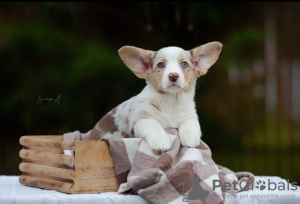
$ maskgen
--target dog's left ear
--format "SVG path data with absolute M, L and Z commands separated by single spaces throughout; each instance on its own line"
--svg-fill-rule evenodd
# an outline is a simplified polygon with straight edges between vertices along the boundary
M 207 73 L 207 70 L 216 62 L 218 58 L 222 48 L 222 44 L 218 42 L 211 42 L 197 47 L 191 50 L 190 51 L 192 57 L 193 63 L 194 61 L 195 68 L 198 74 L 198 77 Z
M 145 78 L 145 74 L 148 68 L 150 68 L 152 59 L 154 52 L 131 46 L 124 46 L 118 50 L 119 54 L 122 60 L 125 64 L 137 77 L 141 78 Z

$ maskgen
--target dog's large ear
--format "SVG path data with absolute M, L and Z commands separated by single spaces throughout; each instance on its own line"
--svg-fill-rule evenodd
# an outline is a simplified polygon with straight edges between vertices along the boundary
M 136 74 L 137 77 L 141 78 L 145 78 L 145 74 L 147 70 L 151 65 L 152 58 L 154 54 L 154 52 L 131 46 L 123 46 L 123 47 L 118 50 L 120 51 L 118 51 L 121 58 L 125 64 L 132 72 Z
M 218 58 L 222 48 L 222 44 L 218 42 L 211 42 L 197 47 L 191 50 L 190 50 L 193 62 L 194 62 L 195 67 L 198 74 L 198 77 L 207 73 L 207 70 L 216 62 Z

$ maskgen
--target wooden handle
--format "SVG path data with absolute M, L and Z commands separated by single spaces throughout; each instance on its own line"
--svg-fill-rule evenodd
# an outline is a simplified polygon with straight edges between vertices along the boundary
M 71 183 L 69 183 L 57 181 L 41 178 L 37 178 L 23 175 L 19 177 L 19 182 L 24 185 L 36 187 L 48 189 L 52 190 L 56 190 L 62 192 L 69 193 L 69 194 L 73 193 L 73 184 Z
M 75 144 L 74 142 L 66 141 L 56 141 L 49 139 L 43 139 L 48 137 L 41 138 L 34 136 L 22 136 L 20 139 L 20 144 L 24 146 L 30 146 L 45 147 L 58 149 L 63 150 L 74 150 L 75 146 Z M 60 136 L 56 136 L 61 138 L 63 138 Z
M 70 180 L 74 180 L 74 170 L 60 168 L 52 167 L 36 164 L 22 162 L 19 166 L 20 171 L 30 173 L 37 173 L 43 175 L 51 176 L 59 178 L 69 179 Z
M 66 155 L 62 154 L 58 154 L 47 152 L 45 152 L 33 150 L 22 149 L 19 153 L 20 157 L 24 159 L 33 160 L 43 161 L 55 163 L 65 164 L 69 165 L 73 165 L 74 163 L 74 156 Z

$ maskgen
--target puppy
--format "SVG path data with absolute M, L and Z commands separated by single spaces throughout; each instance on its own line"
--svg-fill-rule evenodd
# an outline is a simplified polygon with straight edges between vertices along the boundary
M 164 129 L 174 128 L 178 129 L 181 145 L 189 147 L 195 147 L 200 144 L 201 132 L 197 114 L 196 113 L 194 100 L 196 80 L 200 76 L 206 74 L 208 70 L 217 60 L 222 48 L 222 44 L 218 42 L 211 42 L 187 51 L 177 47 L 166 47 L 156 51 L 151 51 L 131 46 L 124 46 L 119 51 L 119 55 L 127 67 L 139 78 L 146 80 L 146 86 L 142 92 L 119 105 L 104 116 L 95 126 L 92 130 L 85 134 L 84 140 L 95 140 L 113 138 L 119 138 L 140 137 L 145 138 L 149 145 L 155 152 L 160 153 L 170 150 L 171 142 Z

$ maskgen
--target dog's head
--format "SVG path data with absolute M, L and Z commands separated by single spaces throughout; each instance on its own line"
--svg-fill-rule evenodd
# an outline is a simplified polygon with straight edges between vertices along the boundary
M 222 48 L 222 44 L 218 42 L 212 42 L 197 47 L 188 51 L 178 47 L 166 47 L 156 51 L 151 51 L 131 46 L 124 46 L 119 51 L 119 55 L 128 68 L 132 70 L 138 78 L 145 78 L 148 84 L 149 84 L 157 91 L 161 93 L 175 93 L 179 91 L 190 91 L 194 86 L 196 79 L 200 76 L 206 74 L 208 69 L 217 61 Z

